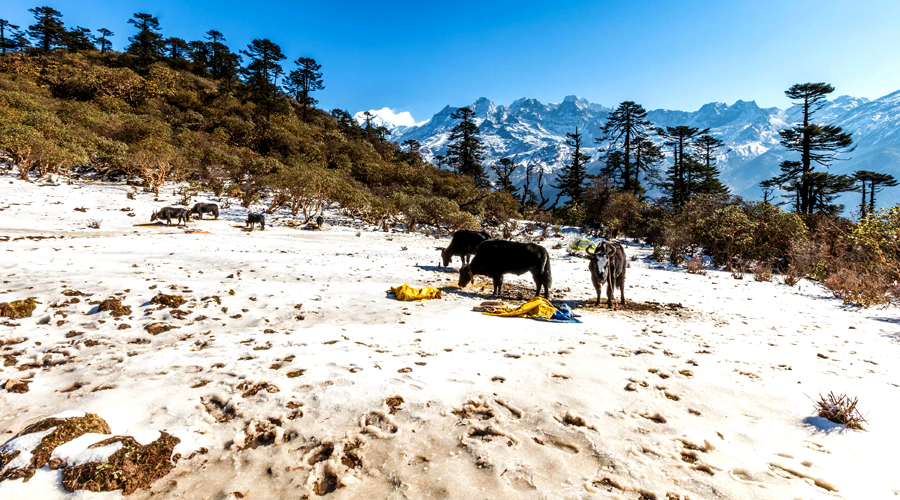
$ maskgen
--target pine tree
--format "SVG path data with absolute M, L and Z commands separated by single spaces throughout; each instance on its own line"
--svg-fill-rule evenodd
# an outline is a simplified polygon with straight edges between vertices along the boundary
M 694 147 L 702 164 L 702 168 L 699 173 L 700 178 L 697 185 L 697 193 L 704 194 L 728 194 L 729 190 L 720 180 L 720 172 L 717 166 L 717 152 L 724 145 L 723 141 L 704 133 L 695 140 Z
M 209 44 L 203 41 L 196 40 L 188 42 L 188 44 L 190 51 L 190 57 L 192 62 L 191 69 L 193 73 L 202 77 L 209 78 L 211 77 L 210 66 L 210 60 L 211 56 Z
M 353 137 L 360 138 L 366 135 L 364 131 L 350 113 L 345 110 L 335 108 L 330 113 L 333 118 L 337 121 L 338 125 L 342 132 Z M 408 139 L 404 144 L 410 142 Z M 412 141 L 417 143 L 417 141 Z
M 632 101 L 625 101 L 618 105 L 616 109 L 609 115 L 606 122 L 601 129 L 602 136 L 595 141 L 600 145 L 607 144 L 607 155 L 619 150 L 621 154 L 616 161 L 618 165 L 613 180 L 620 185 L 622 189 L 639 195 L 642 191 L 639 179 L 639 172 L 634 157 L 635 144 L 647 139 L 648 131 L 652 125 L 646 118 L 647 112 L 642 106 Z
M 562 167 L 557 176 L 556 184 L 552 185 L 553 188 L 558 190 L 560 196 L 569 196 L 569 204 L 576 205 L 580 205 L 587 185 L 588 177 L 586 166 L 587 162 L 590 160 L 590 156 L 586 155 L 581 152 L 583 135 L 578 132 L 577 126 L 575 132 L 566 134 L 566 144 L 574 149 L 570 162 Z
M 15 49 L 14 33 L 20 26 L 11 24 L 8 20 L 0 19 L 0 50 L 4 55 L 8 50 L 11 51 Z
M 164 39 L 163 46 L 165 49 L 165 54 L 171 61 L 184 60 L 190 51 L 190 47 L 186 41 L 180 38 L 174 37 Z
M 860 217 L 865 217 L 872 214 L 875 208 L 875 193 L 881 191 L 887 187 L 897 187 L 898 181 L 891 175 L 870 171 L 862 170 L 854 173 L 853 180 L 860 183 L 857 190 L 862 192 L 862 198 L 860 206 Z M 867 192 L 869 196 L 867 200 Z
M 807 214 L 823 210 L 819 194 L 823 189 L 827 191 L 848 185 L 841 179 L 826 180 L 820 175 L 812 176 L 815 171 L 815 164 L 827 168 L 836 160 L 839 153 L 852 151 L 852 134 L 843 131 L 841 127 L 832 125 L 820 125 L 812 122 L 813 115 L 825 105 L 827 95 L 835 91 L 833 86 L 823 83 L 808 83 L 794 85 L 784 93 L 802 107 L 802 123 L 787 129 L 779 131 L 781 145 L 790 151 L 800 153 L 800 161 L 786 159 L 781 165 L 781 174 L 772 179 L 788 193 L 786 196 L 795 200 L 795 208 L 798 212 Z
M 67 51 L 74 52 L 89 50 L 96 50 L 96 39 L 91 33 L 90 29 L 79 26 L 66 32 L 63 38 Z
M 111 50 L 111 42 L 110 38 L 115 35 L 113 32 L 105 28 L 98 29 L 98 32 L 101 36 L 95 40 L 100 44 L 100 49 L 102 53 L 107 52 Z
M 513 185 L 511 178 L 512 174 L 517 170 L 518 166 L 515 161 L 515 159 L 505 158 L 501 158 L 490 167 L 496 176 L 497 190 L 505 192 L 515 196 L 517 194 L 518 188 Z
M 444 162 L 461 174 L 470 176 L 478 187 L 484 187 L 488 185 L 486 174 L 482 165 L 484 154 L 484 148 L 478 136 L 479 132 L 478 126 L 474 123 L 474 111 L 470 106 L 456 109 L 451 115 L 452 119 L 462 120 L 451 130 L 449 139 L 451 143 L 447 148 Z
M 310 96 L 311 92 L 325 89 L 322 78 L 321 67 L 313 58 L 300 58 L 294 62 L 299 67 L 290 73 L 285 84 L 287 89 L 303 107 L 304 117 L 309 108 L 315 106 L 318 101 Z
M 412 139 L 408 139 L 402 143 L 402 146 L 405 147 L 408 152 L 416 154 L 420 154 L 421 144 L 416 140 Z
M 34 16 L 36 21 L 34 25 L 29 26 L 28 35 L 35 40 L 41 50 L 46 52 L 63 44 L 63 39 L 66 31 L 62 22 L 62 14 L 58 11 L 50 7 L 45 6 L 28 9 Z
M 234 53 L 224 44 L 225 38 L 223 34 L 215 30 L 209 30 L 205 36 L 208 41 L 205 45 L 205 65 L 213 78 L 225 80 L 229 88 L 236 79 L 239 73 L 240 63 L 240 56 Z
M 843 205 L 833 203 L 838 196 L 843 193 L 854 189 L 854 181 L 852 177 L 845 175 L 835 175 L 825 172 L 811 172 L 805 175 L 808 191 L 809 213 L 816 213 L 828 215 L 837 215 L 844 209 Z
M 771 204 L 774 198 L 773 194 L 778 185 L 776 181 L 772 179 L 768 179 L 760 182 L 760 186 L 763 191 L 763 197 L 764 195 L 763 203 L 767 204 Z
M 148 66 L 162 56 L 163 42 L 163 38 L 160 32 L 160 26 L 157 18 L 146 13 L 135 13 L 132 19 L 129 19 L 128 23 L 133 25 L 139 30 L 137 34 L 129 38 L 130 43 L 125 52 L 135 55 L 141 65 Z
M 660 147 L 648 139 L 643 139 L 634 142 L 634 170 L 635 180 L 634 184 L 635 188 L 633 192 L 640 200 L 647 191 L 640 182 L 640 174 L 643 172 L 645 180 L 650 184 L 658 184 L 660 175 L 659 168 L 665 159 L 664 153 Z
M 672 148 L 673 161 L 672 166 L 666 171 L 666 179 L 661 186 L 673 204 L 680 207 L 687 203 L 693 195 L 697 193 L 697 183 L 702 178 L 701 171 L 703 164 L 696 159 L 692 151 L 695 140 L 698 136 L 707 134 L 708 129 L 701 130 L 695 127 L 683 126 L 677 126 L 664 129 L 657 129 L 657 133 L 665 139 L 665 145 Z
M 247 66 L 241 69 L 249 88 L 252 100 L 262 107 L 268 118 L 280 91 L 276 81 L 283 71 L 279 61 L 286 59 L 279 46 L 267 39 L 254 39 L 242 53 L 250 59 Z

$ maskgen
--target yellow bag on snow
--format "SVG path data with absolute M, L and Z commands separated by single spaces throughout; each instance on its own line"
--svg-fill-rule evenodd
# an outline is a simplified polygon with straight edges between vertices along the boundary
M 432 287 L 426 287 L 419 289 L 413 288 L 406 284 L 397 287 L 393 287 L 386 293 L 394 295 L 397 300 L 404 301 L 427 300 L 438 298 L 441 298 L 442 293 L 439 289 Z
M 483 314 L 488 315 L 506 317 L 516 317 L 533 318 L 537 317 L 552 318 L 557 310 L 548 300 L 541 297 L 535 297 L 528 302 L 517 308 L 510 308 L 489 312 L 484 310 Z

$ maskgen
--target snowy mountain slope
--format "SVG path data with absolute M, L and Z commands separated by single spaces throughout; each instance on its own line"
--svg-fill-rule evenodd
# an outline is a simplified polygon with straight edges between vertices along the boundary
M 649 248 L 626 243 L 629 264 L 625 307 L 597 307 L 586 260 L 568 254 L 566 248 L 582 235 L 568 228 L 544 241 L 540 229 L 517 232 L 517 240 L 541 242 L 549 249 L 554 280 L 551 299 L 578 312 L 581 324 L 486 316 L 472 310 L 490 295 L 490 282 L 480 278 L 464 289 L 457 288 L 459 260 L 441 268 L 435 246 L 448 243 L 420 233 L 388 232 L 328 209 L 324 231 L 299 230 L 287 209 L 268 215 L 266 230 L 245 230 L 245 216 L 267 205 L 222 207 L 220 219 L 193 220 L 186 229 L 146 223 L 152 210 L 178 201 L 177 184 L 166 184 L 159 194 L 136 192 L 124 183 L 64 182 L 57 184 L 20 181 L 5 171 L 0 176 L 0 211 L 0 247 L 9 252 L 0 262 L 0 303 L 35 298 L 32 317 L 0 319 L 0 445 L 48 415 L 91 412 L 106 420 L 113 434 L 139 437 L 164 431 L 183 439 L 174 451 L 182 456 L 167 475 L 127 499 L 322 498 L 326 500 L 418 498 L 469 499 L 662 499 L 845 500 L 898 498 L 900 491 L 890 465 L 900 448 L 896 308 L 862 309 L 845 306 L 819 283 L 804 279 L 797 285 L 732 279 L 730 272 L 711 269 L 704 276 L 651 261 Z M 91 433 L 52 450 L 58 464 L 40 466 L 29 481 L 18 475 L 0 482 L 0 500 L 108 500 L 125 498 L 118 492 L 67 491 L 60 484 L 76 464 L 97 463 L 110 455 L 108 447 L 84 449 L 107 436 Z M 858 396 L 867 431 L 854 431 L 815 416 L 811 397 L 831 391 Z M 442 299 L 400 303 L 384 291 L 402 283 L 442 288 Z M 0 475 L 29 462 L 43 435 L 31 432 L 14 441 L 13 461 L 0 460 Z M 531 297 L 531 276 L 507 277 L 504 300 L 516 306 Z M 185 302 L 177 310 L 149 303 L 159 293 L 179 295 Z M 100 311 L 98 301 L 115 296 L 131 312 Z M 120 469 L 121 484 L 147 468 L 135 454 L 136 466 Z M 103 219 L 102 229 L 87 228 L 89 219 Z M 218 201 L 210 192 L 193 201 Z M 9 391 L 8 380 L 28 390 Z
M 487 164 L 503 157 L 538 158 L 543 160 L 548 173 L 556 172 L 569 158 L 572 151 L 565 144 L 565 134 L 578 128 L 585 135 L 586 153 L 596 157 L 597 151 L 594 141 L 612 108 L 575 96 L 567 96 L 562 102 L 545 104 L 533 99 L 521 98 L 508 105 L 499 105 L 485 98 L 478 99 L 474 104 L 476 117 L 487 152 Z M 786 109 L 760 107 L 753 101 L 740 100 L 732 104 L 710 103 L 693 112 L 660 109 L 648 111 L 648 120 L 660 127 L 684 125 L 710 129 L 711 134 L 726 142 L 719 159 L 723 179 L 735 193 L 751 198 L 760 198 L 759 182 L 775 174 L 781 161 L 790 156 L 778 143 L 778 131 L 800 120 L 800 108 L 796 106 Z M 862 169 L 881 171 L 900 177 L 900 90 L 875 100 L 841 95 L 828 103 L 817 113 L 817 122 L 841 126 L 854 133 L 856 150 L 832 166 L 833 173 L 848 173 Z M 392 140 L 399 142 L 411 139 L 419 141 L 426 159 L 445 153 L 450 131 L 457 121 L 449 118 L 456 108 L 448 105 L 423 124 L 412 126 L 386 126 L 392 130 Z M 879 205 L 886 206 L 900 203 L 900 189 L 890 189 L 880 194 Z M 849 209 L 857 202 L 852 192 L 842 200 Z M 522 183 L 524 173 L 519 170 L 517 180 Z M 595 171 L 600 165 L 593 163 L 590 168 Z

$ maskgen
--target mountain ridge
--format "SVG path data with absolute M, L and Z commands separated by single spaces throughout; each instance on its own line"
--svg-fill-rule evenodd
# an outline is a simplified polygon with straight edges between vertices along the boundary
M 543 159 L 549 182 L 572 153 L 565 143 L 565 134 L 578 127 L 585 137 L 585 153 L 592 156 L 589 172 L 596 173 L 600 166 L 596 159 L 598 150 L 594 141 L 612 108 L 571 94 L 558 103 L 543 103 L 534 98 L 522 97 L 507 105 L 496 103 L 482 96 L 473 103 L 476 123 L 479 127 L 486 152 L 486 166 L 504 157 L 523 159 L 534 157 Z M 758 182 L 777 174 L 780 161 L 796 156 L 780 147 L 778 131 L 800 121 L 800 106 L 783 109 L 776 107 L 762 108 L 753 100 L 737 100 L 732 104 L 713 102 L 705 104 L 695 111 L 656 109 L 648 111 L 647 119 L 659 127 L 683 125 L 710 129 L 710 134 L 726 142 L 718 158 L 723 180 L 735 193 L 750 198 L 762 198 Z M 844 94 L 826 102 L 815 118 L 818 123 L 838 125 L 853 133 L 856 150 L 834 163 L 829 171 L 836 173 L 849 173 L 863 169 L 880 171 L 900 178 L 900 90 L 875 99 L 859 98 Z M 456 106 L 447 105 L 425 122 L 414 126 L 393 126 L 385 121 L 378 122 L 392 131 L 391 139 L 400 143 L 411 139 L 420 142 L 422 155 L 428 160 L 445 153 L 450 131 L 457 121 L 450 117 Z M 886 206 L 900 203 L 900 189 L 889 189 L 880 194 L 879 205 Z M 854 192 L 841 198 L 848 214 L 857 202 Z M 513 179 L 520 185 L 525 180 L 521 169 Z

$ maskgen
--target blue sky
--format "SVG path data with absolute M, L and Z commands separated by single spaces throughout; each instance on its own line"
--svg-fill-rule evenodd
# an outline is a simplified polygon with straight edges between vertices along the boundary
M 157 15 L 165 35 L 198 40 L 207 29 L 223 31 L 232 50 L 243 48 L 252 38 L 268 38 L 281 45 L 290 62 L 300 56 L 313 57 L 322 63 L 326 87 L 318 96 L 323 109 L 338 107 L 351 111 L 387 107 L 412 113 L 416 120 L 425 120 L 446 104 L 465 105 L 482 96 L 507 104 L 518 97 L 533 97 L 545 102 L 558 102 L 571 93 L 608 106 L 631 99 L 649 108 L 693 110 L 710 101 L 756 100 L 760 106 L 787 106 L 783 91 L 795 82 L 830 81 L 840 94 L 877 98 L 900 88 L 900 1 L 768 0 L 689 1 L 535 1 L 373 2 L 201 1 L 59 0 L 39 1 L 3 0 L 0 16 L 24 27 L 33 21 L 26 9 L 45 4 L 62 11 L 65 25 L 114 30 L 114 46 L 120 50 L 134 31 L 127 21 L 135 11 Z

